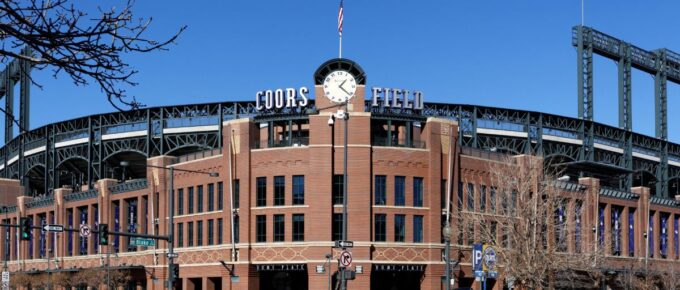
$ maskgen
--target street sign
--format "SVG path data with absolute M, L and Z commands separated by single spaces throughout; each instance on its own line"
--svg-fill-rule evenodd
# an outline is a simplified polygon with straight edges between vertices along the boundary
M 147 246 L 147 247 L 156 245 L 156 243 L 155 239 L 147 238 L 132 237 L 130 240 L 130 246 Z
M 353 241 L 349 241 L 337 240 L 335 242 L 335 247 L 338 248 L 352 248 L 353 246 Z
M 3 271 L 2 274 L 2 282 L 9 282 L 10 280 L 10 273 L 6 271 Z
M 497 257 L 495 250 L 492 246 L 488 245 L 484 245 L 483 252 L 483 271 L 488 272 L 495 271 L 495 269 Z
M 167 256 L 169 258 L 178 258 L 178 253 L 168 253 Z
M 481 244 L 474 244 L 473 247 L 472 259 L 473 265 L 473 271 L 480 271 L 484 270 L 482 268 L 483 248 Z
M 80 227 L 80 236 L 83 237 L 89 237 L 91 233 L 91 229 L 88 225 L 84 224 L 83 223 Z
M 52 224 L 48 225 L 44 225 L 43 227 L 43 231 L 52 232 L 63 232 L 64 230 L 64 229 L 63 225 L 57 225 Z
M 342 251 L 340 255 L 339 262 L 341 267 L 348 267 L 351 265 L 352 261 L 352 256 L 350 252 L 348 251 Z
M 474 271 L 474 277 L 478 278 L 482 278 L 484 276 L 484 272 L 482 271 Z

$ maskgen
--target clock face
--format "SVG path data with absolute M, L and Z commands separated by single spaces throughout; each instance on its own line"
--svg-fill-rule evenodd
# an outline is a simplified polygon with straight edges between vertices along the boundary
M 324 81 L 323 88 L 325 96 L 332 101 L 338 103 L 344 102 L 350 99 L 355 95 L 356 89 L 356 81 L 353 75 L 345 71 L 340 70 L 336 70 L 327 75 Z

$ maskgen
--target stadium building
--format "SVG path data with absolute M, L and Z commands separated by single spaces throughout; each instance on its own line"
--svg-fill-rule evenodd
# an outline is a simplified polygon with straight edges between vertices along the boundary
M 175 289 L 325 289 L 336 284 L 339 261 L 348 263 L 356 277 L 348 282 L 348 289 L 445 289 L 445 245 L 442 233 L 449 194 L 452 210 L 491 211 L 502 202 L 488 187 L 488 164 L 531 154 L 561 167 L 569 180 L 558 183 L 564 193 L 597 197 L 598 203 L 579 220 L 578 237 L 607 241 L 607 274 L 645 265 L 649 270 L 675 268 L 680 255 L 678 232 L 680 206 L 675 199 L 680 178 L 680 145 L 667 141 L 665 103 L 658 106 L 658 136 L 652 137 L 632 132 L 630 116 L 630 67 L 659 75 L 657 98 L 665 101 L 665 81 L 680 81 L 680 57 L 669 51 L 645 51 L 584 26 L 573 28 L 579 63 L 579 118 L 511 109 L 427 102 L 425 94 L 417 90 L 367 86 L 367 75 L 358 64 L 348 59 L 332 59 L 322 64 L 313 75 L 314 88 L 279 88 L 257 92 L 254 100 L 161 107 L 89 116 L 47 125 L 14 137 L 0 149 L 0 191 L 3 200 L 0 215 L 5 224 L 19 224 L 26 218 L 36 229 L 23 241 L 20 228 L 8 227 L 0 232 L 0 252 L 11 275 L 74 274 L 89 268 L 105 268 L 130 273 L 131 280 L 125 289 L 164 289 L 170 260 L 180 266 Z M 621 126 L 615 127 L 592 121 L 592 62 L 593 52 L 621 61 L 622 99 Z M 481 287 L 474 280 L 470 239 L 452 239 L 450 256 L 455 287 Z M 172 234 L 175 257 L 169 254 L 168 244 L 161 238 L 153 245 L 142 239 L 109 234 L 108 245 L 101 245 L 96 232 L 103 223 L 110 231 L 166 237 Z M 498 278 L 489 280 L 489 289 L 509 287 L 501 268 Z M 342 240 L 353 242 L 349 260 L 335 242 Z M 665 66 L 643 67 L 645 55 Z M 576 251 L 580 238 L 570 237 L 567 251 Z M 347 211 L 347 236 L 343 238 L 343 211 Z M 92 234 L 80 233 L 83 225 L 89 226 Z

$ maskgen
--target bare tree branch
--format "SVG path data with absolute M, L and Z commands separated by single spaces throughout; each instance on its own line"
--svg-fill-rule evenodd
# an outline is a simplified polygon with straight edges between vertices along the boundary
M 65 72 L 76 85 L 87 85 L 91 82 L 95 82 L 106 95 L 109 102 L 118 110 L 139 108 L 143 105 L 134 98 L 128 96 L 124 86 L 135 86 L 132 76 L 138 72 L 121 58 L 125 53 L 144 53 L 163 50 L 175 42 L 186 26 L 181 27 L 175 34 L 165 40 L 158 41 L 144 36 L 152 22 L 151 18 L 135 18 L 132 11 L 133 1 L 126 2 L 122 9 L 111 8 L 105 9 L 99 8 L 97 15 L 90 15 L 84 11 L 76 8 L 70 0 L 32 0 L 24 1 L 0 0 L 0 61 L 6 63 L 13 58 L 30 61 L 36 69 L 51 68 L 55 77 L 60 73 Z M 18 51 L 23 47 L 29 47 L 33 50 L 33 55 L 23 55 Z

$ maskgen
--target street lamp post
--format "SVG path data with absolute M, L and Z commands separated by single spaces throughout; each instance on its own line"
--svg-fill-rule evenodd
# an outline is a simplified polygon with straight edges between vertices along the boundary
M 9 252 L 8 247 L 9 249 L 9 244 L 10 238 L 9 240 L 10 231 L 8 231 L 9 227 L 5 229 L 5 233 L 6 231 L 4 245 L 5 245 L 4 250 L 3 257 L 4 255 L 4 260 L 3 271 L 7 272 L 8 267 L 7 262 L 8 257 L 7 257 Z M 3 206 L 2 208 L 5 214 L 5 224 L 9 224 L 10 223 L 8 217 L 8 208 L 7 206 Z
M 450 241 L 452 232 L 451 231 L 451 227 L 448 221 L 447 221 L 442 231 L 443 236 L 445 241 L 445 254 L 444 252 L 445 260 L 445 290 L 451 290 L 451 276 L 450 278 L 451 270 L 450 249 Z
M 344 138 L 343 151 L 344 149 L 343 172 L 343 219 L 342 240 L 347 242 L 348 238 L 348 223 L 347 219 L 348 189 L 348 168 L 347 170 L 348 162 L 348 121 L 349 117 L 348 112 L 348 103 L 350 99 L 346 98 L 344 104 L 345 111 L 343 115 L 344 123 Z M 347 269 L 343 268 L 341 272 L 341 290 L 346 290 L 347 286 L 346 273 Z M 342 250 L 344 251 L 347 249 L 343 246 Z

